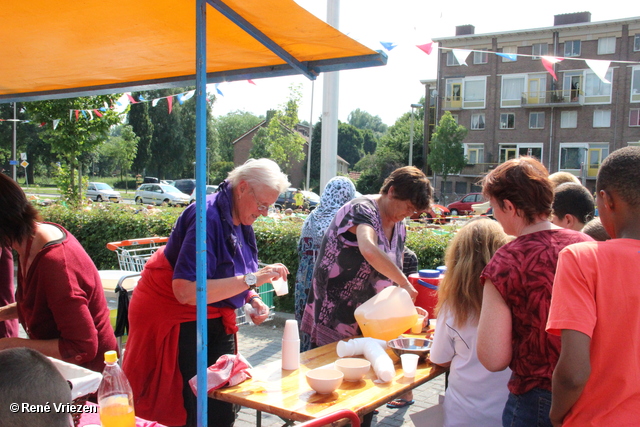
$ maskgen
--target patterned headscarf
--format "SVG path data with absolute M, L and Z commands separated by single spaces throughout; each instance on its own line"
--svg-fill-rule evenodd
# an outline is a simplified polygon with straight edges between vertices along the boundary
M 322 194 L 319 206 L 310 213 L 303 226 L 301 234 L 301 238 L 309 237 L 313 239 L 313 247 L 319 248 L 326 229 L 328 228 L 336 213 L 342 206 L 354 198 L 356 190 L 352 181 L 346 177 L 339 176 L 331 179 L 327 184 Z

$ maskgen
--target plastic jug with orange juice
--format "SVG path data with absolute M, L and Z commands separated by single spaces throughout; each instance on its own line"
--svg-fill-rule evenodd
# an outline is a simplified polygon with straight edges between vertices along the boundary
M 105 352 L 105 362 L 106 366 L 103 372 L 103 378 L 98 389 L 97 396 L 101 423 L 103 427 L 136 427 L 135 416 L 133 401 L 133 394 L 129 383 L 123 371 L 117 363 L 117 353 L 114 351 Z
M 394 286 L 388 286 L 379 293 L 365 302 L 356 309 L 354 313 L 357 322 L 364 336 L 383 340 L 387 341 L 395 338 L 415 325 L 418 318 L 418 314 L 408 292 L 400 287 Z

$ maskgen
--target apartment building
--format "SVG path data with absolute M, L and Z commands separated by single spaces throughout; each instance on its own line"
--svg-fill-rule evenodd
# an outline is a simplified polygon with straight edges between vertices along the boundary
M 612 151 L 630 145 L 640 145 L 640 17 L 591 23 L 590 12 L 555 15 L 554 26 L 488 34 L 474 34 L 474 27 L 470 25 L 456 27 L 456 36 L 434 39 L 439 45 L 438 75 L 433 94 L 437 95 L 436 118 L 448 111 L 469 131 L 463 143 L 469 163 L 458 176 L 449 177 L 446 189 L 437 182 L 437 192 L 460 195 L 478 190 L 477 181 L 497 164 L 521 155 L 532 155 L 541 160 L 550 172 L 565 171 L 575 174 L 589 188 L 593 190 L 598 169 L 604 158 Z M 465 65 L 459 62 L 460 52 L 469 51 Z M 604 70 L 597 73 L 593 70 L 604 65 Z

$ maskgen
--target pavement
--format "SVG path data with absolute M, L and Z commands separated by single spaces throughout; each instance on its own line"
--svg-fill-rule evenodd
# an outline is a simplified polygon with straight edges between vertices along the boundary
M 255 367 L 256 366 L 274 361 L 281 360 L 281 341 L 285 320 L 293 318 L 292 314 L 276 312 L 274 319 L 257 326 L 253 325 L 239 325 L 238 340 L 239 352 Z M 414 405 L 399 409 L 390 409 L 385 406 L 378 408 L 379 414 L 373 416 L 372 424 L 387 427 L 412 426 L 416 425 L 411 420 L 410 415 L 421 411 L 437 404 L 439 395 L 444 394 L 444 374 L 434 379 L 413 390 Z M 256 426 L 256 411 L 248 408 L 242 408 L 234 427 Z M 284 422 L 280 417 L 262 412 L 262 426 L 267 427 L 283 426 Z

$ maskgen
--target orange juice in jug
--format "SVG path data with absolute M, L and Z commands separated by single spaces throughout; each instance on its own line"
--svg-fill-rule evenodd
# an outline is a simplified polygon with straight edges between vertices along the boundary
M 418 314 L 407 291 L 397 286 L 389 286 L 357 308 L 354 314 L 357 322 L 362 332 L 363 336 L 375 338 L 387 341 L 396 338 L 409 329 L 415 324 L 418 318 Z
M 135 426 L 135 416 L 133 407 L 129 403 L 128 395 L 117 395 L 115 396 L 111 396 L 103 400 L 100 409 L 99 414 L 102 426 L 105 427 L 128 427 Z

